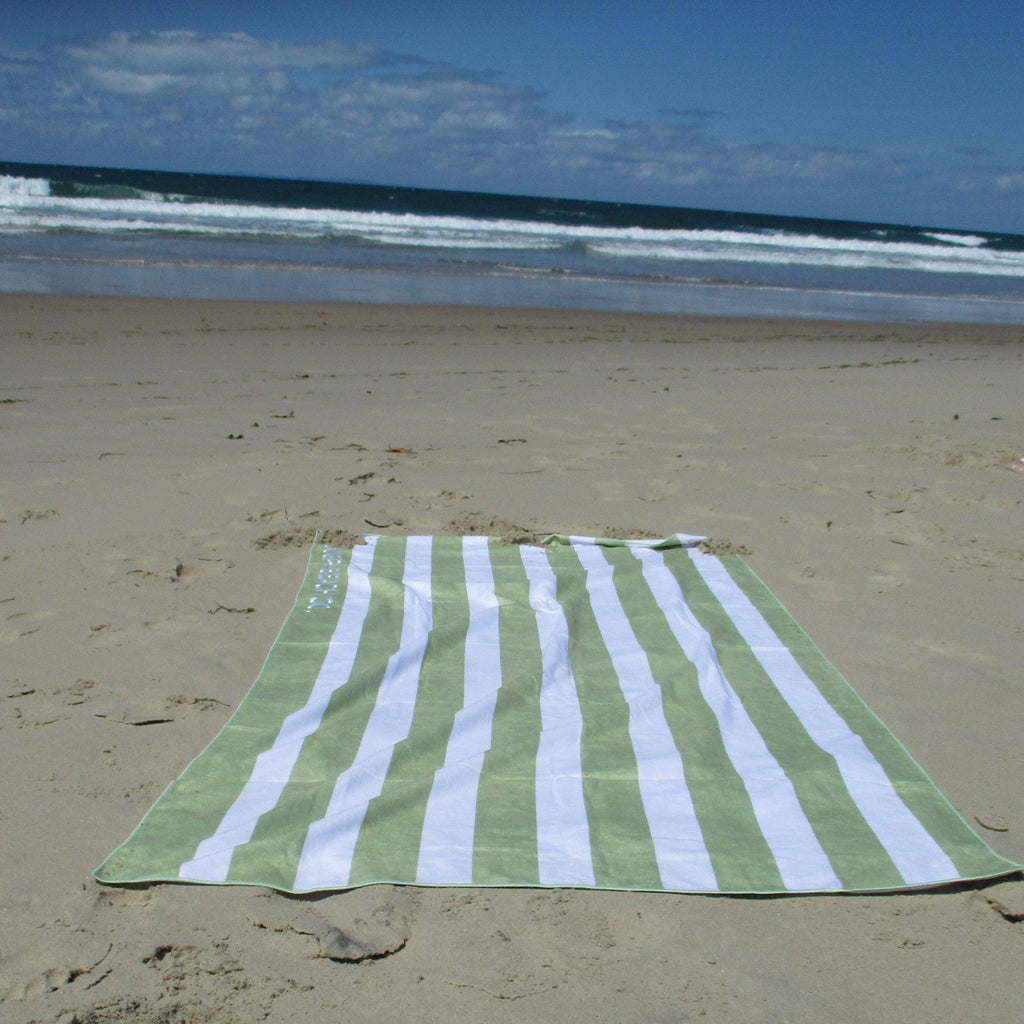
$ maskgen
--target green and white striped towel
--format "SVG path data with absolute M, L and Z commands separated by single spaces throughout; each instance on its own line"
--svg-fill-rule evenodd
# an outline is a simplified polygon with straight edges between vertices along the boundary
M 289 893 L 332 890 L 377 882 L 489 886 L 563 886 L 694 892 L 762 893 L 885 890 L 996 876 L 1017 870 L 977 836 L 740 557 L 703 554 L 692 537 L 629 542 L 553 536 L 542 546 L 512 546 L 484 537 L 369 537 L 351 550 L 315 545 L 301 590 L 256 683 L 219 735 L 166 791 L 130 838 L 96 871 L 108 884 L 163 880 L 266 885 Z

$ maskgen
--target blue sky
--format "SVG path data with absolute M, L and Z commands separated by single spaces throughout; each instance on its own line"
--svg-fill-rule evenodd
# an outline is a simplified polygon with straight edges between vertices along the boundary
M 446 2 L 225 0 L 187 5 L 163 0 L 5 0 L 0 40 L 0 159 L 348 180 L 1024 232 L 1024 5 L 1018 0 L 989 0 L 988 5 L 902 0 L 619 2 Z

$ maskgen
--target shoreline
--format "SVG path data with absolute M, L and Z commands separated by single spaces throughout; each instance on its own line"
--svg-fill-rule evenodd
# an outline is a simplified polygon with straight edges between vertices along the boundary
M 458 1020 L 635 1020 L 703 1014 L 712 1020 L 924 1022 L 947 1017 L 1016 1021 L 1024 881 L 892 896 L 814 896 L 765 900 L 566 890 L 427 889 L 374 886 L 303 903 L 252 889 L 187 886 L 101 887 L 88 877 L 191 758 L 214 736 L 255 678 L 301 582 L 312 533 L 612 532 L 651 536 L 691 531 L 737 549 L 983 838 L 1006 858 L 1024 861 L 1024 754 L 1019 735 L 1024 476 L 1010 469 L 1024 454 L 1024 336 L 1018 326 L 692 317 L 567 310 L 5 294 L 0 301 L 0 420 L 6 464 L 0 483 L 0 640 L 8 666 L 2 696 L 5 856 L 0 893 L 6 936 L 0 947 L 0 1021 L 155 1021 L 172 1004 L 188 1020 L 315 1019 L 345 1011 L 354 1020 L 448 1015 Z M 359 929 L 371 953 L 345 964 L 323 955 L 318 931 Z
M 402 265 L 403 257 L 391 265 L 319 265 L 270 261 L 240 254 L 233 260 L 176 259 L 144 249 L 121 256 L 87 246 L 78 256 L 48 252 L 0 252 L 0 294 L 21 294 L 140 297 L 173 300 L 315 302 L 533 309 L 569 309 L 637 315 L 740 317 L 747 319 L 782 318 L 898 323 L 985 323 L 1024 326 L 1024 302 L 1018 297 L 968 292 L 948 294 L 930 294 L 931 282 L 917 273 L 918 290 L 904 280 L 907 291 L 864 289 L 813 282 L 735 281 L 726 277 L 662 278 L 647 275 L 619 276 L 580 271 L 491 265 L 489 270 L 471 272 L 454 264 Z

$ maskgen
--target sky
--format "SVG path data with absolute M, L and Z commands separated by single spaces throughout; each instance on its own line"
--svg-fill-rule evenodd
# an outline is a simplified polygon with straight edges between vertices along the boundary
M 161 0 L 4 0 L 0 37 L 0 160 L 304 178 L 578 198 L 1024 233 L 1024 4 L 1017 0 L 971 4 L 941 0 L 679 0 L 675 2 L 551 0 L 432 0 L 220 0 L 209 4 Z

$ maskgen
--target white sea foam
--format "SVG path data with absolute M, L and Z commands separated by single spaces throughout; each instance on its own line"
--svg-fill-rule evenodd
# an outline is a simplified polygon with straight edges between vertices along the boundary
M 711 232 L 678 232 L 689 237 L 661 241 L 652 239 L 646 244 L 620 240 L 593 243 L 595 251 L 622 258 L 639 257 L 664 259 L 721 260 L 762 264 L 781 263 L 794 265 L 840 267 L 863 269 L 901 269 L 941 273 L 953 273 L 1024 277 L 1024 253 L 934 246 L 905 242 L 883 242 L 821 238 L 814 236 L 780 235 L 770 239 L 739 233 Z
M 545 222 L 277 207 L 238 203 L 182 201 L 188 197 L 136 192 L 139 198 L 53 197 L 47 180 L 0 176 L 0 233 L 36 233 L 62 230 L 92 233 L 166 233 L 243 238 L 304 239 L 340 239 L 380 245 L 455 250 L 548 251 L 574 247 L 626 261 L 720 262 L 920 271 L 1024 278 L 1024 252 L 985 248 L 983 236 L 932 231 L 919 237 L 932 237 L 935 243 L 888 240 L 884 231 L 869 239 L 848 239 L 780 231 L 734 230 L 664 230 L 566 225 Z
M 985 244 L 986 240 L 984 237 L 973 235 L 966 235 L 938 232 L 924 232 L 926 236 L 948 244 L 974 247 Z
M 47 179 L 25 178 L 0 175 L 0 207 L 5 207 L 10 203 L 15 203 L 24 197 L 48 197 L 50 193 L 50 184 Z

